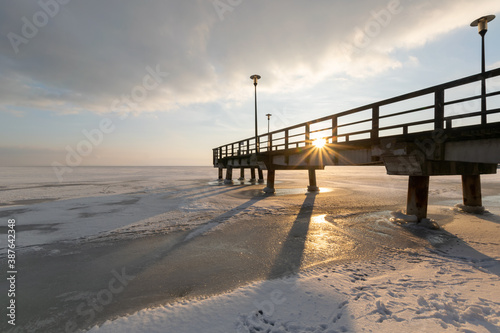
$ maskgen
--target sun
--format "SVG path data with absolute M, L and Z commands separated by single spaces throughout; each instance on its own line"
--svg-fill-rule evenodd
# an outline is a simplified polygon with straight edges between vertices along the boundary
M 323 148 L 326 144 L 327 143 L 326 139 L 322 138 L 318 138 L 313 141 L 313 145 L 317 148 Z

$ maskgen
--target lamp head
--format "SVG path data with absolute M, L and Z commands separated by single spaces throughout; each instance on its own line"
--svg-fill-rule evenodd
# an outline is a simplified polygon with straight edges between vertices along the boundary
M 478 33 L 482 36 L 484 36 L 486 33 L 488 29 L 488 22 L 492 21 L 495 17 L 495 15 L 487 15 L 473 21 L 470 25 L 473 27 L 477 26 L 478 28 Z
M 260 75 L 255 74 L 249 77 L 253 80 L 255 87 L 257 84 L 258 79 L 262 78 L 261 77 Z

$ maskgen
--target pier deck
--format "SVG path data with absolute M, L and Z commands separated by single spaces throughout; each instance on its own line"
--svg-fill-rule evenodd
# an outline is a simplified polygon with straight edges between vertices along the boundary
M 219 179 L 223 179 L 223 170 L 226 170 L 226 183 L 232 182 L 233 169 L 240 169 L 240 179 L 244 178 L 244 169 L 251 169 L 251 179 L 255 180 L 255 170 L 259 171 L 259 180 L 263 181 L 263 170 L 267 170 L 267 185 L 264 191 L 273 193 L 276 170 L 309 170 L 309 191 L 317 190 L 315 171 L 331 165 L 385 165 L 388 174 L 409 176 L 409 184 L 406 213 L 416 215 L 419 219 L 426 218 L 429 177 L 439 175 L 462 175 L 464 205 L 481 207 L 481 197 L 480 174 L 496 174 L 500 156 L 500 68 L 485 72 L 406 94 L 260 135 L 256 138 L 250 138 L 223 145 L 213 149 L 213 166 L 219 169 Z M 482 92 L 481 84 L 488 88 Z

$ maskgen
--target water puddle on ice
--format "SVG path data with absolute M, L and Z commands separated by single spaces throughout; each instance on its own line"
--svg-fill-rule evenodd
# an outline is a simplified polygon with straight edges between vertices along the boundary
M 321 188 L 317 191 L 309 192 L 307 189 L 303 188 L 278 188 L 280 189 L 276 189 L 276 191 L 273 195 L 280 196 L 290 195 L 305 194 L 315 194 L 326 193 L 334 191 L 334 189 L 330 188 Z
M 276 188 L 274 193 L 265 193 L 262 188 L 256 188 L 239 192 L 238 194 L 247 197 L 253 197 L 282 196 L 304 195 L 309 194 L 318 194 L 332 192 L 336 190 L 332 188 L 324 188 L 320 188 L 319 191 L 310 192 L 305 188 Z
M 392 251 L 399 250 L 413 249 L 440 245 L 450 240 L 450 236 L 446 232 L 439 230 L 434 230 L 414 224 L 402 225 L 391 221 L 391 211 L 380 211 L 378 212 L 350 213 L 335 215 L 324 214 L 311 216 L 304 251 L 304 265 L 309 266 L 329 259 L 340 260 L 355 258 L 369 258 L 386 250 Z

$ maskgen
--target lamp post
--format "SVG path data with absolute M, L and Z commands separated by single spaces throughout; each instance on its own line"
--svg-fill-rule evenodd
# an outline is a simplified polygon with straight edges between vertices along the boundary
M 268 135 L 270 131 L 270 116 L 271 118 L 272 114 L 266 114 L 268 122 Z
M 485 35 L 488 29 L 488 22 L 492 21 L 495 17 L 495 15 L 489 15 L 478 18 L 470 24 L 473 27 L 478 27 L 478 32 L 481 36 L 482 40 L 482 45 L 481 68 L 482 79 L 481 83 L 481 124 L 485 125 L 487 120 L 486 115 L 486 93 L 485 70 Z
M 273 115 L 268 113 L 269 114 L 266 114 L 268 122 L 268 132 L 267 130 L 268 136 L 268 150 L 270 150 L 272 145 L 271 144 L 270 126 L 270 117 Z
M 258 133 L 257 116 L 257 89 L 257 81 L 262 77 L 259 75 L 255 74 L 249 77 L 253 80 L 255 93 L 255 135 L 256 153 L 260 152 L 259 151 Z

